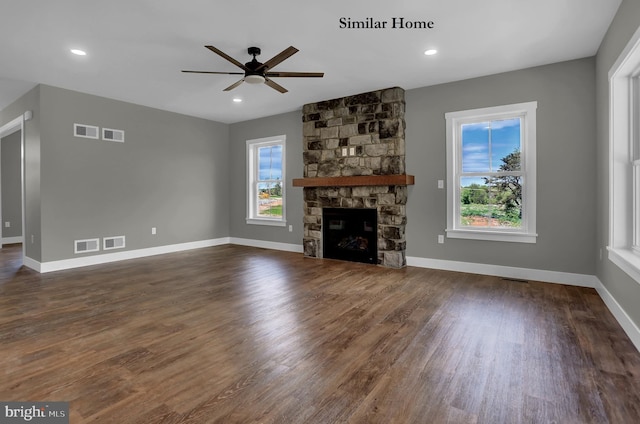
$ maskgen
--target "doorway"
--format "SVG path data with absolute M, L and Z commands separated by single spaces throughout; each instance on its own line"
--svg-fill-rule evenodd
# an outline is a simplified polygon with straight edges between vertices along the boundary
M 24 145 L 23 116 L 21 116 L 0 127 L 0 248 L 5 244 L 22 244 L 22 258 L 24 262 L 26 248 L 24 234 L 26 234 L 25 228 L 24 185 Z

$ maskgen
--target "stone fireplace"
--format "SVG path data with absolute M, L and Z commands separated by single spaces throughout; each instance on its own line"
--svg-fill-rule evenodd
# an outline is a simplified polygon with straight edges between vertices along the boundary
M 304 255 L 310 257 L 324 257 L 323 234 L 323 208 L 341 208 L 358 210 L 375 209 L 377 214 L 377 259 L 372 262 L 389 267 L 398 268 L 406 266 L 406 242 L 405 238 L 407 186 L 414 183 L 414 177 L 405 173 L 404 113 L 405 109 L 404 89 L 397 87 L 304 105 L 303 110 L 304 178 L 293 180 L 293 186 L 304 187 Z

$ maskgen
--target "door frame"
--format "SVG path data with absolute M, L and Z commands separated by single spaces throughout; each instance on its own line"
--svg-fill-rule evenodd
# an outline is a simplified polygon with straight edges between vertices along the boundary
M 21 213 L 23 238 L 22 247 L 22 252 L 23 262 L 26 255 L 26 247 L 27 239 L 25 206 L 26 208 L 25 183 L 25 143 L 24 124 L 25 118 L 23 114 L 0 127 L 0 140 L 5 137 L 19 131 L 21 132 L 20 151 L 20 156 L 21 194 Z M 0 196 L 0 226 L 3 225 L 2 217 L 1 198 L 1 194 Z M 0 248 L 2 248 L 2 230 L 0 227 Z M 1 184 L 0 186 L 0 195 L 1 193 Z

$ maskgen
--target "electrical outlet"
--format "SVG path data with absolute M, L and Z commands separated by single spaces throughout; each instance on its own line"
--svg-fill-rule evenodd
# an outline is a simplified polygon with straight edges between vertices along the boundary
M 444 187 L 444 180 L 438 180 L 437 182 L 437 186 L 439 189 L 443 189 Z
M 293 231 L 293 227 L 294 226 L 290 225 L 289 225 L 288 229 L 289 227 L 289 232 L 292 232 Z
M 9 221 L 6 221 L 5 224 L 5 228 L 9 228 L 11 225 Z
M 152 227 L 151 229 L 151 233 L 152 235 L 156 235 L 157 234 L 157 230 L 156 227 Z
M 443 235 L 438 235 L 438 242 L 439 244 L 443 244 L 445 240 L 445 236 Z

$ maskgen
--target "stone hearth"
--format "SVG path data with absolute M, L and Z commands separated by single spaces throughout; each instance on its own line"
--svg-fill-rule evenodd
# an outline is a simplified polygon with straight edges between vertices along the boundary
M 303 106 L 304 178 L 325 178 L 326 183 L 316 187 L 304 186 L 304 255 L 310 257 L 322 257 L 322 209 L 327 207 L 336 208 L 368 208 L 377 210 L 378 264 L 389 267 L 400 268 L 406 265 L 405 251 L 406 245 L 405 235 L 407 191 L 407 185 L 355 185 L 341 184 L 331 185 L 332 178 L 362 176 L 405 175 L 405 152 L 404 89 L 397 87 L 309 104 Z

